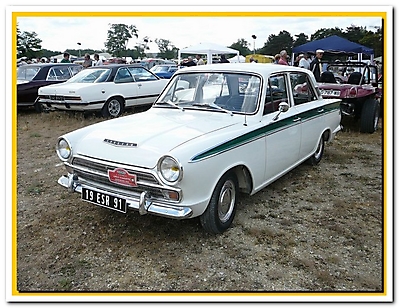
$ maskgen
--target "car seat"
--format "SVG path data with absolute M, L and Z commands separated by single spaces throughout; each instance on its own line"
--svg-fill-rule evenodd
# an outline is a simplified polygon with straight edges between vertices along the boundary
M 348 79 L 348 84 L 358 85 L 362 84 L 360 82 L 362 78 L 362 74 L 359 72 L 355 72 L 351 73 Z
M 333 73 L 329 71 L 324 71 L 321 75 L 321 77 L 320 82 L 325 83 L 337 83 L 336 79 L 335 78 Z

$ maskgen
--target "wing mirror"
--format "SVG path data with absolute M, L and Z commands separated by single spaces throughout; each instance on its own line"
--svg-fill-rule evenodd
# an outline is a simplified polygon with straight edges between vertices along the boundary
M 283 102 L 279 104 L 279 111 L 277 115 L 273 118 L 273 121 L 277 120 L 281 113 L 286 112 L 288 111 L 289 107 L 288 103 L 287 102 Z

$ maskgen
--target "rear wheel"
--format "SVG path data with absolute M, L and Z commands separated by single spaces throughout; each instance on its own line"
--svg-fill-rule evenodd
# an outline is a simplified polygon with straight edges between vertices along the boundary
M 318 164 L 321 160 L 323 156 L 324 152 L 325 142 L 322 134 L 318 143 L 316 150 L 312 156 L 307 160 L 308 164 L 313 165 L 313 166 Z
M 229 172 L 220 179 L 215 188 L 210 201 L 206 210 L 200 217 L 200 221 L 203 228 L 208 232 L 216 234 L 224 232 L 225 230 L 229 228 L 234 218 L 236 210 L 236 199 L 238 186 L 236 177 L 234 173 Z
M 378 126 L 380 108 L 379 103 L 379 101 L 373 98 L 368 98 L 364 103 L 361 114 L 360 123 L 360 132 L 365 133 L 373 133 L 377 130 Z
M 123 113 L 124 109 L 124 103 L 123 99 L 118 97 L 113 97 L 115 98 L 110 98 L 104 105 L 102 111 L 103 118 L 104 117 L 111 117 L 115 118 L 120 116 Z

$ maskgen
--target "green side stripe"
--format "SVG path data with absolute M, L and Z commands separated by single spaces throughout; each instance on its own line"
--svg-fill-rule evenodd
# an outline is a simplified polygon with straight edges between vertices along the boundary
M 242 145 L 257 139 L 266 135 L 290 126 L 299 124 L 299 122 L 296 123 L 292 120 L 297 117 L 301 117 L 302 121 L 312 118 L 321 116 L 336 110 L 340 108 L 340 103 L 336 102 L 323 106 L 323 112 L 321 113 L 318 111 L 320 107 L 312 109 L 294 116 L 285 119 L 262 127 L 238 137 L 225 142 L 206 151 L 198 154 L 191 159 L 191 162 L 193 162 L 215 155 L 219 153 L 224 152 Z

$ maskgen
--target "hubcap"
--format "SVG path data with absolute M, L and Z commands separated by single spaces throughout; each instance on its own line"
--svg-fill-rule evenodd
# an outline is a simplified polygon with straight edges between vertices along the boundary
M 229 180 L 224 183 L 219 196 L 218 205 L 218 216 L 221 222 L 224 223 L 229 220 L 231 216 L 234 209 L 235 203 L 235 195 L 236 197 L 235 187 L 234 183 L 230 180 Z
M 108 105 L 108 110 L 110 115 L 114 117 L 118 116 L 120 112 L 121 108 L 120 102 L 117 100 L 111 100 Z

